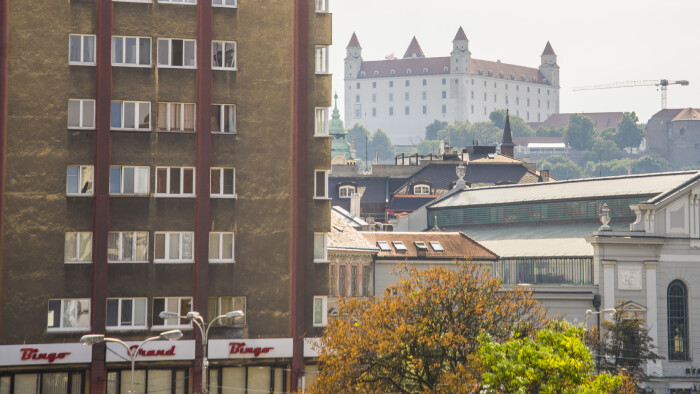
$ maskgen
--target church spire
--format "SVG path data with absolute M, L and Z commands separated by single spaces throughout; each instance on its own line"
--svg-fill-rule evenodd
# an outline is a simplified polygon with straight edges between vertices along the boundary
M 509 111 L 510 110 L 506 109 L 506 115 L 504 131 L 501 146 L 501 154 L 510 158 L 514 158 L 514 148 L 515 144 L 513 143 L 511 130 L 509 118 Z

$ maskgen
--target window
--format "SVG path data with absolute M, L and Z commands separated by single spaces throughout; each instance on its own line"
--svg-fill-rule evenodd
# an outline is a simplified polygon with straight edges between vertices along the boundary
M 386 241 L 379 241 L 378 240 L 377 245 L 380 249 L 380 251 L 385 252 L 390 252 L 391 250 L 391 248 L 388 242 Z
M 376 113 L 377 111 L 375 106 L 373 109 L 372 107 L 372 116 L 375 117 L 376 117 Z
M 674 280 L 669 285 L 667 291 L 668 334 L 668 347 L 669 351 L 668 356 L 669 360 L 689 360 L 688 341 L 688 308 L 687 289 L 684 283 L 679 280 Z
M 527 106 L 531 105 L 530 104 L 530 98 L 527 98 Z
M 359 82 L 356 83 L 356 88 L 359 90 L 361 87 L 361 83 Z
M 419 251 L 428 251 L 428 248 L 424 241 L 414 241 L 414 243 L 416 247 Z
M 158 39 L 157 49 L 158 65 L 160 67 L 196 68 L 196 40 L 186 39 L 169 39 Z
M 95 45 L 96 41 L 94 35 L 77 35 L 71 34 L 69 37 L 69 64 L 74 65 L 95 65 Z
M 227 7 L 236 8 L 237 6 L 237 0 L 213 0 L 211 4 L 215 7 Z
M 133 372 L 129 369 L 124 369 L 118 370 L 108 369 L 106 373 L 106 389 L 105 394 L 110 394 L 127 393 L 133 376 L 134 387 L 138 387 L 135 392 L 142 394 L 149 393 L 167 394 L 176 393 L 178 394 L 185 393 L 189 384 L 189 377 L 187 369 L 166 368 L 161 366 L 147 369 L 137 369 Z M 107 368 L 115 368 L 111 366 Z
M 442 105 L 442 106 L 441 110 L 442 114 L 446 114 L 446 105 Z
M 389 107 L 389 115 L 392 116 L 394 115 L 394 111 L 393 107 Z
M 407 105 L 405 108 L 405 115 L 410 115 L 410 109 Z
M 483 93 L 483 100 L 486 101 L 487 99 L 487 93 Z
M 445 251 L 439 241 L 430 241 L 429 243 L 433 250 L 437 252 L 443 252 Z
M 498 102 L 497 101 L 497 96 L 498 95 L 494 94 L 493 99 L 494 99 L 494 103 Z
M 474 105 L 471 105 L 471 112 L 473 115 L 474 111 Z
M 136 37 L 112 36 L 112 66 L 124 66 L 147 67 L 151 66 L 151 37 Z
M 89 165 L 83 166 L 67 166 L 66 191 L 66 195 L 81 196 L 93 196 L 93 166 Z
M 355 190 L 355 186 L 351 185 L 346 185 L 344 186 L 340 186 L 339 189 L 339 197 L 342 198 L 350 198 L 353 192 L 354 194 Z
M 329 170 L 315 170 L 314 185 L 314 198 L 321 199 L 328 199 L 328 187 L 327 189 Z
M 393 69 L 390 70 L 390 75 L 395 75 L 396 71 Z M 393 82 L 389 85 L 393 86 Z
M 519 105 L 519 97 L 516 97 L 516 105 Z
M 234 232 L 210 232 L 209 237 L 209 263 L 231 263 L 235 262 L 234 255 Z
M 187 319 L 173 318 L 162 319 L 159 314 L 164 311 L 176 313 L 180 316 L 186 316 L 192 309 L 192 297 L 177 297 L 157 298 L 153 297 L 152 322 L 153 327 L 176 327 L 187 328 L 192 327 Z
M 327 262 L 327 233 L 314 233 L 314 262 Z
M 240 311 L 244 313 L 244 316 L 233 318 L 223 318 L 218 320 L 215 325 L 223 326 L 244 327 L 246 324 L 246 297 L 241 296 L 226 297 L 208 297 L 208 316 L 207 321 L 211 321 L 218 316 L 234 311 Z
M 327 136 L 328 134 L 327 124 L 328 114 L 328 108 L 321 108 L 317 107 L 315 110 L 315 125 L 314 134 L 317 136 Z M 374 100 L 374 94 L 373 97 Z
M 357 276 L 358 272 L 357 271 L 358 266 L 354 265 L 352 266 L 351 267 L 351 296 L 355 297 L 358 295 Z
M 224 104 L 221 105 L 217 104 L 212 106 L 211 119 L 211 132 L 216 133 L 236 133 L 236 105 Z
M 149 131 L 151 127 L 150 124 L 150 112 L 151 102 L 122 101 L 111 101 L 111 115 L 110 113 L 111 130 L 140 130 Z
M 389 102 L 393 102 L 394 97 L 393 94 L 394 93 L 389 93 L 388 99 L 389 97 Z
M 329 268 L 329 282 L 330 280 L 329 287 L 329 295 L 333 298 L 336 294 L 336 282 L 335 265 L 331 265 Z
M 427 106 L 423 105 L 422 108 L 422 112 L 424 115 L 427 114 Z
M 90 299 L 54 299 L 48 301 L 47 327 L 47 331 L 66 331 L 89 330 L 90 326 Z
M 112 298 L 107 300 L 106 321 L 107 329 L 143 328 L 146 328 L 146 324 L 147 298 Z
M 36 393 L 69 394 L 81 394 L 85 392 L 83 385 L 85 378 L 84 371 L 64 372 L 35 372 L 31 373 L 24 371 L 19 372 L 13 375 L 12 371 L 0 377 L 0 393 L 7 394 Z
M 443 90 L 441 93 L 441 95 L 442 99 L 446 99 L 446 91 Z
M 64 263 L 92 263 L 92 232 L 65 232 L 64 255 Z
M 338 268 L 338 294 L 341 298 L 346 296 L 346 291 L 347 287 L 345 271 L 345 265 L 339 265 Z
M 211 188 L 210 193 L 212 198 L 236 198 L 235 187 L 235 168 L 211 168 Z
M 375 88 L 376 88 L 376 82 L 372 82 L 372 87 Z
M 327 296 L 314 296 L 313 303 L 313 326 L 318 327 L 327 325 Z
M 237 43 L 234 41 L 212 41 L 212 69 L 219 70 L 237 70 L 237 65 L 236 61 L 237 57 Z
M 471 91 L 470 95 L 472 100 L 473 98 L 474 100 L 474 91 Z
M 354 107 L 354 117 L 356 118 L 360 118 L 361 116 L 361 104 L 355 104 Z
M 376 102 L 376 94 L 372 94 L 372 102 Z
M 156 130 L 160 132 L 172 131 L 177 132 L 195 132 L 195 118 L 196 116 L 194 103 L 157 103 L 157 123 Z
M 425 100 L 423 101 L 427 100 L 427 92 L 425 91 L 423 92 L 422 93 L 422 100 Z
M 362 293 L 361 295 L 366 297 L 371 296 L 370 291 L 370 279 L 371 271 L 369 266 L 363 266 L 362 269 Z
M 194 197 L 194 181 L 195 179 L 194 168 L 190 167 L 156 167 L 156 196 L 165 197 L 165 196 L 188 197 Z
M 158 0 L 159 3 L 164 3 L 183 4 L 196 4 L 196 0 Z
M 405 86 L 408 87 L 410 86 L 410 82 L 409 80 L 405 80 Z M 409 74 L 411 74 L 410 69 L 408 69 L 407 72 Z
M 130 232 L 109 232 L 108 237 L 108 262 L 148 262 L 148 232 Z
M 397 252 L 406 252 L 407 250 L 407 248 L 405 246 L 402 241 L 394 241 L 392 242 Z
M 405 95 L 405 101 L 410 101 L 410 93 L 406 92 Z
M 430 186 L 421 184 L 422 185 L 414 185 L 414 194 L 422 194 L 426 195 L 430 194 Z
M 148 195 L 149 189 L 149 167 L 139 167 L 115 166 L 110 168 L 110 195 Z
M 328 0 L 316 0 L 315 2 L 316 6 L 315 8 L 316 12 L 321 13 L 325 13 L 329 12 L 328 4 Z
M 68 129 L 95 129 L 95 100 L 88 99 L 84 100 L 80 99 L 69 99 L 68 104 Z
M 315 51 L 315 66 L 316 74 L 328 74 L 329 70 L 328 61 L 329 61 L 328 54 L 328 50 L 329 50 L 328 46 L 316 46 Z
M 441 85 L 446 85 L 446 78 L 442 78 L 441 83 L 443 84 Z
M 542 107 L 541 106 L 541 100 L 539 99 L 538 98 L 537 103 L 538 108 Z
M 358 103 L 360 102 L 360 97 L 361 96 L 357 95 L 355 97 L 355 102 Z
M 155 247 L 154 262 L 170 262 L 185 263 L 194 261 L 193 255 L 194 237 L 194 232 L 156 232 L 154 245 Z
M 422 79 L 422 85 L 425 86 L 427 85 L 427 79 Z M 425 74 L 427 71 L 427 70 L 425 67 L 423 71 L 424 71 Z
M 393 81 L 389 81 L 389 87 L 393 87 Z

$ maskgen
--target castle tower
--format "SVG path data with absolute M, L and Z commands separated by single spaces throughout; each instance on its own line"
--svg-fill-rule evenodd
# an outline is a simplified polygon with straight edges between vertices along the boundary
M 510 158 L 514 158 L 514 150 L 515 144 L 513 143 L 512 136 L 509 119 L 509 111 L 507 108 L 506 113 L 506 117 L 504 130 L 503 137 L 501 145 L 501 154 Z
M 451 53 L 451 63 L 450 74 L 469 74 L 470 72 L 471 54 L 468 48 L 468 38 L 461 26 L 453 40 L 453 49 Z
M 558 89 L 554 89 L 554 93 L 555 97 L 553 101 L 554 103 L 554 113 L 559 113 L 559 82 L 560 78 L 559 71 L 559 67 L 557 63 L 557 56 L 552 47 L 549 41 L 548 41 L 542 54 L 541 55 L 541 63 L 539 70 L 550 85 Z
M 359 73 L 362 61 L 361 52 L 362 49 L 355 33 L 354 32 L 346 49 L 345 68 L 345 72 L 344 76 L 345 80 L 356 79 Z
M 415 36 L 414 36 L 405 53 L 403 57 L 404 59 L 411 58 L 425 58 L 425 56 Z

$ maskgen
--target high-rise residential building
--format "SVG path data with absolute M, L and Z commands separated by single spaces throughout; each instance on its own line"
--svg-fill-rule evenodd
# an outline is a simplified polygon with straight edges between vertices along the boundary
M 356 35 L 352 36 L 346 50 L 344 77 L 345 87 L 345 123 L 349 127 L 358 122 L 371 130 L 381 129 L 387 133 L 395 145 L 415 145 L 425 137 L 425 127 L 436 120 L 449 122 L 462 121 L 476 122 L 489 120 L 489 114 L 495 110 L 509 108 L 511 115 L 518 116 L 528 122 L 542 122 L 551 115 L 559 112 L 559 100 L 560 80 L 557 56 L 548 41 L 542 54 L 540 67 L 536 68 L 483 60 L 472 58 L 467 37 L 461 26 L 453 40 L 453 49 L 448 57 L 426 57 L 415 36 L 401 59 L 389 55 L 385 60 L 367 61 L 362 58 L 362 48 Z
M 208 391 L 292 391 L 301 385 L 312 353 L 308 338 L 317 335 L 325 322 L 328 281 L 325 241 L 330 228 L 330 202 L 327 184 L 331 141 L 325 125 L 331 98 L 331 76 L 328 69 L 328 48 L 331 43 L 331 19 L 327 0 L 74 0 L 58 2 L 0 0 L 0 345 L 0 393 L 117 393 L 129 391 L 132 377 L 126 349 L 113 342 L 82 346 L 79 339 L 86 334 L 102 334 L 125 341 L 133 352 L 142 341 L 174 328 L 185 333 L 179 341 L 150 340 L 138 353 L 133 383 L 140 393 L 200 393 L 204 356 L 208 356 Z M 244 311 L 244 317 L 219 319 L 210 330 L 208 346 L 202 347 L 202 336 L 188 319 L 164 316 L 160 312 L 194 316 L 197 311 L 205 322 L 233 310 Z

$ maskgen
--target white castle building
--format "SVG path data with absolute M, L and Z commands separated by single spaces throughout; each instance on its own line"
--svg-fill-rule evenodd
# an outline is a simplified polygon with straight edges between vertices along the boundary
M 556 55 L 548 41 L 542 54 L 540 68 L 534 68 L 472 58 L 468 46 L 469 42 L 461 26 L 453 40 L 453 50 L 449 56 L 426 58 L 415 36 L 402 59 L 392 58 L 376 61 L 362 61 L 360 42 L 354 32 L 346 49 L 344 77 L 345 83 L 345 123 L 349 127 L 356 123 L 363 124 L 370 130 L 382 129 L 389 135 L 393 143 L 401 145 L 416 144 L 424 138 L 426 126 L 436 120 L 451 122 L 467 120 L 471 122 L 486 121 L 492 111 L 508 107 L 512 113 L 530 122 L 542 122 L 552 114 L 559 112 L 559 68 Z

